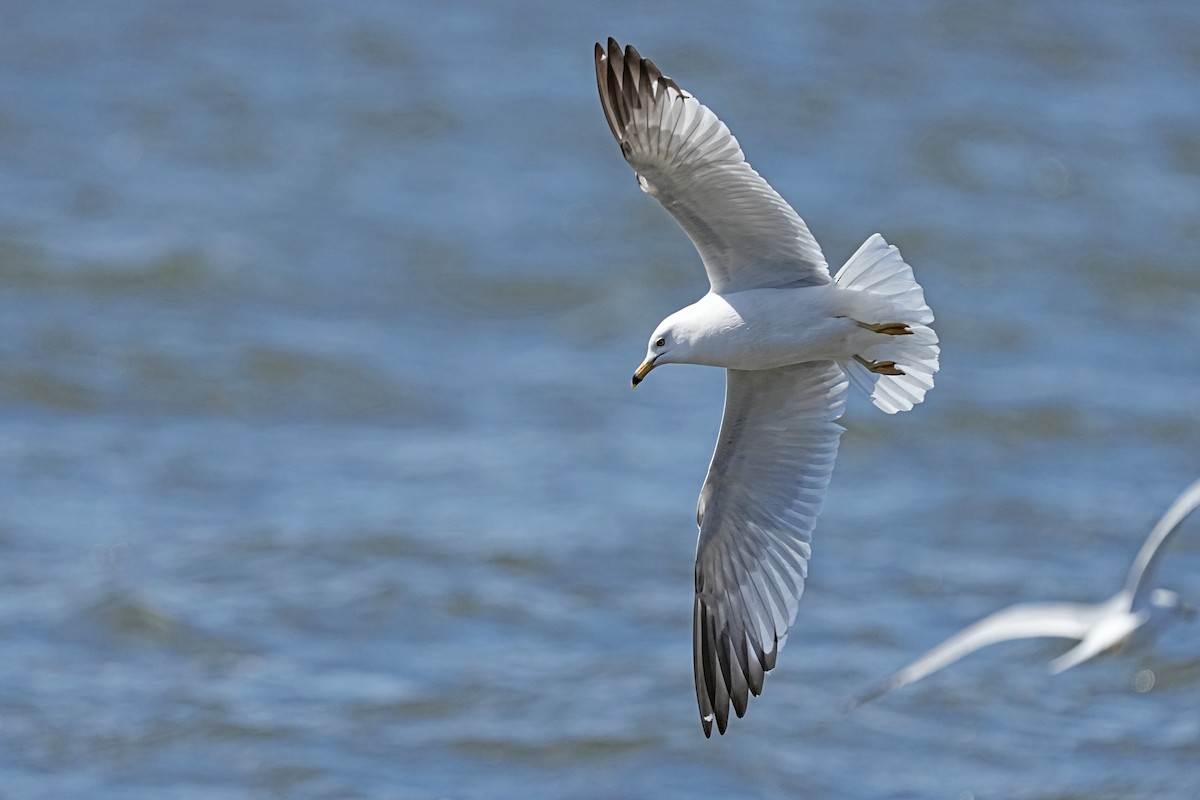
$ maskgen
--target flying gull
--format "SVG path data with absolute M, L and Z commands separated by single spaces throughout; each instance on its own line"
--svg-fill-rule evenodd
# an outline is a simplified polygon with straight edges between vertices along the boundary
M 922 401 L 938 368 L 939 348 L 923 293 L 897 249 L 875 233 L 832 278 L 823 254 L 802 218 L 747 164 L 737 141 L 719 118 L 630 46 L 623 49 L 612 38 L 594 48 L 599 92 L 606 119 L 641 188 L 671 213 L 699 251 L 711 288 L 698 302 L 668 316 L 652 333 L 645 359 L 632 375 L 634 386 L 661 364 L 684 363 L 723 367 L 728 371 L 725 407 L 719 438 L 699 500 L 694 612 L 694 666 L 697 697 L 704 734 L 727 729 L 730 703 L 741 718 L 751 693 L 758 696 L 794 621 L 807 573 L 811 536 L 834 466 L 848 381 L 862 389 L 886 413 L 908 410 Z
M 1171 622 L 1194 615 L 1194 609 L 1183 603 L 1175 592 L 1155 586 L 1155 575 L 1166 545 L 1188 515 L 1200 505 L 1200 480 L 1182 492 L 1151 531 L 1134 560 L 1125 583 L 1115 595 L 1100 603 L 1020 603 L 1002 609 L 974 623 L 935 647 L 901 670 L 853 698 L 849 706 L 854 707 L 924 678 L 984 646 L 1012 639 L 1051 637 L 1077 640 L 1078 644 L 1049 663 L 1051 672 L 1057 674 L 1124 643 L 1135 634 L 1150 639 Z

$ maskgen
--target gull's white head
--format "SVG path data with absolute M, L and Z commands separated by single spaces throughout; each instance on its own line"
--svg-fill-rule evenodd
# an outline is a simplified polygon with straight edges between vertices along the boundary
M 642 363 L 635 371 L 631 380 L 631 386 L 636 387 L 652 369 L 661 364 L 679 361 L 681 356 L 685 355 L 687 348 L 686 342 L 681 341 L 675 331 L 672 323 L 673 315 L 660 323 L 650 338 L 646 356 Z
M 670 315 L 659 324 L 650 338 L 645 359 L 634 373 L 631 383 L 635 388 L 652 369 L 662 364 L 671 363 L 704 364 L 715 366 L 724 366 L 722 355 L 738 344 L 728 334 L 743 324 L 740 315 L 722 298 L 711 293 L 698 301 Z

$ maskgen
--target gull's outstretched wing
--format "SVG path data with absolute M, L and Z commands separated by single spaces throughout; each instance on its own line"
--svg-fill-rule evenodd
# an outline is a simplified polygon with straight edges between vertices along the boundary
M 1131 595 L 1133 608 L 1138 608 L 1144 605 L 1149 594 L 1154 588 L 1154 575 L 1167 542 L 1184 521 L 1200 504 L 1200 479 L 1182 492 L 1151 531 L 1135 559 L 1130 571 L 1125 588 Z
M 775 369 L 755 371 L 728 370 L 725 408 L 719 438 L 698 505 L 699 535 L 695 573 L 694 664 L 697 695 L 704 733 L 710 736 L 714 719 L 720 732 L 726 731 L 731 701 L 738 716 L 744 715 L 749 693 L 758 695 L 794 620 L 807 573 L 811 536 L 832 472 L 842 427 L 834 421 L 842 414 L 848 382 L 843 371 L 834 362 L 812 362 Z
M 595 53 L 598 87 L 604 113 L 627 161 L 634 169 L 643 190 L 657 199 L 677 220 L 700 253 L 713 291 L 723 293 L 747 289 L 825 284 L 831 281 L 826 261 L 803 220 L 746 161 L 737 141 L 715 114 L 665 76 L 630 45 L 624 50 L 610 37 L 607 50 L 597 42 Z
M 982 619 L 955 634 L 888 678 L 854 697 L 848 705 L 854 707 L 875 699 L 889 692 L 917 681 L 985 646 L 1008 640 L 1045 637 L 1083 639 L 1098 617 L 1104 613 L 1105 604 L 1055 603 L 1029 603 L 1009 606 Z

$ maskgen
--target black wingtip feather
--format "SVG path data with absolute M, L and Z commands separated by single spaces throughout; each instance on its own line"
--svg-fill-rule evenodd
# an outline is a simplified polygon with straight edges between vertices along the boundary
M 696 691 L 702 726 L 707 737 L 711 737 L 714 724 L 720 734 L 725 733 L 730 717 L 730 706 L 739 719 L 747 712 L 750 695 L 759 696 L 762 692 L 765 674 L 773 668 L 779 651 L 779 640 L 777 635 L 770 640 L 770 649 L 756 646 L 745 638 L 739 643 L 734 642 L 726 625 L 721 623 L 719 613 L 702 600 L 700 590 L 695 599 L 693 641 Z
M 608 37 L 606 47 L 597 42 L 594 49 L 596 66 L 597 80 L 601 103 L 610 129 L 625 153 L 626 138 L 625 131 L 631 121 L 633 110 L 651 107 L 650 101 L 657 100 L 668 87 L 682 94 L 677 84 L 669 78 L 665 77 L 652 61 L 642 57 L 633 45 L 626 45 L 624 51 L 614 38 Z

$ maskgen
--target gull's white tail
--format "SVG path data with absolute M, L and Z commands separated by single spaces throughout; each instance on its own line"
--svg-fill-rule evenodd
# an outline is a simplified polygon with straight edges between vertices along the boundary
M 841 363 L 851 381 L 870 396 L 874 404 L 887 413 L 909 410 L 922 401 L 926 393 L 933 385 L 933 376 L 939 369 L 939 349 L 937 335 L 930 326 L 934 318 L 909 265 L 905 263 L 897 248 L 887 243 L 880 234 L 873 234 L 835 275 L 835 282 L 844 289 L 864 292 L 879 302 L 864 305 L 875 306 L 873 313 L 878 318 L 860 321 L 875 323 L 902 322 L 912 330 L 911 334 L 880 337 L 880 342 L 857 354 L 868 361 L 893 361 L 904 375 L 886 375 L 873 372 L 856 360 Z

